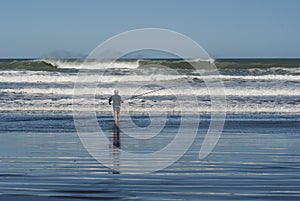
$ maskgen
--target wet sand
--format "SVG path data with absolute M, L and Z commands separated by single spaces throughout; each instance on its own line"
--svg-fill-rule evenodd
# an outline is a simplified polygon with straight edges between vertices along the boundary
M 299 116 L 276 116 L 259 114 L 252 116 L 228 116 L 223 133 L 216 148 L 205 160 L 199 161 L 198 155 L 201 144 L 208 127 L 209 117 L 203 117 L 199 127 L 197 138 L 186 154 L 171 166 L 158 172 L 143 175 L 119 174 L 100 164 L 89 155 L 80 142 L 68 115 L 54 116 L 48 115 L 44 119 L 39 116 L 39 120 L 25 121 L 16 121 L 9 127 L 9 123 L 2 124 L 0 147 L 1 151 L 0 176 L 0 200 L 11 200 L 54 201 L 74 199 L 95 200 L 300 200 L 300 178 L 299 174 L 300 160 L 300 142 L 299 129 L 300 125 Z M 172 136 L 172 130 L 178 126 L 174 116 L 166 133 L 150 142 L 142 143 L 120 134 L 119 142 L 121 147 L 133 151 L 145 151 L 141 149 L 159 149 L 169 142 Z M 101 125 L 109 137 L 113 140 L 113 119 L 107 115 Z M 146 118 L 136 115 L 138 120 L 145 123 Z M 39 127 L 44 128 L 43 132 L 38 131 Z M 15 130 L 21 127 L 23 125 L 23 130 Z M 8 121 L 3 117 L 2 122 Z

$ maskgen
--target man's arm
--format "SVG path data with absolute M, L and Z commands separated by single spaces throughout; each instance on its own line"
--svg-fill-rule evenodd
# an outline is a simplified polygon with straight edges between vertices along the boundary
M 111 96 L 108 101 L 109 105 L 111 105 L 112 100 L 112 96 Z

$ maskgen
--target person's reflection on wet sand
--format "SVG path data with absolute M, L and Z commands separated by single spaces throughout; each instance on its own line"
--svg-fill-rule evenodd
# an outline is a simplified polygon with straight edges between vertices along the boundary
M 113 132 L 113 147 L 112 154 L 113 152 L 113 157 L 114 165 L 113 163 L 114 169 L 113 174 L 120 174 L 118 170 L 120 165 L 120 152 L 119 148 L 121 147 L 120 140 L 120 130 L 119 125 L 118 123 L 114 123 Z
M 120 133 L 119 124 L 117 123 L 114 124 L 113 133 L 113 143 L 114 147 L 119 148 L 120 148 L 121 144 L 120 146 Z

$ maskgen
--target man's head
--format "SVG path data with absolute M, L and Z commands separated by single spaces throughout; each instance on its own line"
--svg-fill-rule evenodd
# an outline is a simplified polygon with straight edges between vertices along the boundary
M 114 91 L 114 95 L 115 93 L 117 95 L 119 92 L 116 88 Z

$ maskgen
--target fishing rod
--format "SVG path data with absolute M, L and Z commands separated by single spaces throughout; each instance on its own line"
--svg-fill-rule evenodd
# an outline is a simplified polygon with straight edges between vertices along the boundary
M 161 88 L 147 92 L 132 96 L 130 98 L 124 99 L 127 100 L 134 99 L 135 98 L 146 95 L 152 93 L 166 89 L 168 89 L 172 87 L 165 88 L 167 87 L 163 87 Z

